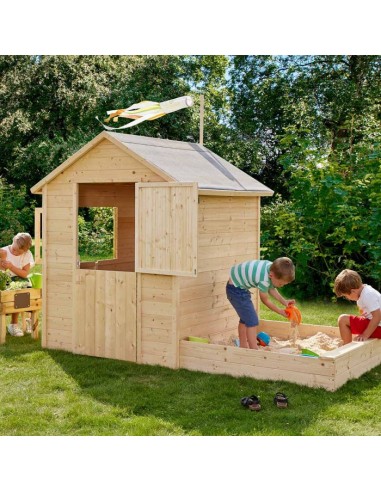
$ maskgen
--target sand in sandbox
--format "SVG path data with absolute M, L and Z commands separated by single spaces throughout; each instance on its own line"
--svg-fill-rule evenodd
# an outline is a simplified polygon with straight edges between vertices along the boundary
M 288 339 L 286 340 L 272 337 L 268 347 L 260 347 L 264 350 L 268 350 L 281 353 L 300 354 L 302 349 L 307 349 L 312 351 L 319 355 L 324 355 L 325 352 L 333 350 L 341 346 L 342 342 L 341 338 L 335 338 L 321 332 L 317 332 L 315 335 L 305 338 Z M 217 335 L 210 338 L 210 343 L 235 346 L 235 340 L 239 337 L 232 335 L 227 339 Z
M 312 336 L 305 338 L 297 338 L 295 341 L 291 340 L 282 340 L 275 337 L 271 338 L 270 346 L 271 350 L 288 353 L 300 353 L 302 349 L 308 349 L 320 355 L 324 355 L 325 352 L 333 350 L 341 346 L 342 342 L 341 338 L 334 338 L 321 332 L 319 332 Z

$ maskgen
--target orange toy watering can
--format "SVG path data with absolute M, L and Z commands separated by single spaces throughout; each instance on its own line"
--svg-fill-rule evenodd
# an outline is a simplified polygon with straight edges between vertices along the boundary
M 299 309 L 294 305 L 293 304 L 289 304 L 285 309 L 286 314 L 289 320 L 294 323 L 298 325 L 301 323 L 302 319 L 301 313 Z

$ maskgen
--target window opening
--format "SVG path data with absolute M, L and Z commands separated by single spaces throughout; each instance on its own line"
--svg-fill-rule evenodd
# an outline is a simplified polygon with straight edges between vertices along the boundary
M 131 272 L 135 271 L 135 183 L 79 183 L 78 191 L 77 234 L 78 238 L 77 255 L 77 268 L 113 271 L 122 271 Z
M 117 259 L 116 242 L 115 233 L 116 229 L 117 207 L 79 207 L 78 212 L 78 252 L 81 262 L 94 262 L 102 260 Z

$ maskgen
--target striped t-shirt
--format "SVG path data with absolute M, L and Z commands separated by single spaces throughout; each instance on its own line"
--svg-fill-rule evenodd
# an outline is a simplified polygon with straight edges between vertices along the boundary
M 252 287 L 257 287 L 260 291 L 265 292 L 274 287 L 269 276 L 269 270 L 272 262 L 267 260 L 251 260 L 253 261 L 248 261 L 235 265 L 231 268 L 230 275 L 233 282 L 234 286 L 244 289 L 248 289 Z

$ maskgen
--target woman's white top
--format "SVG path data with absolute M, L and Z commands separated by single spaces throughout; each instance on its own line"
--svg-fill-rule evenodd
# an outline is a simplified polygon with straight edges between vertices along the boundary
M 23 267 L 29 264 L 32 268 L 34 265 L 34 261 L 32 253 L 29 250 L 25 252 L 18 256 L 13 255 L 10 250 L 11 246 L 12 245 L 1 248 L 2 250 L 6 251 L 7 255 L 6 260 L 10 262 L 15 266 L 20 269 L 23 269 Z M 11 271 L 9 271 L 10 276 L 16 276 L 18 275 Z

